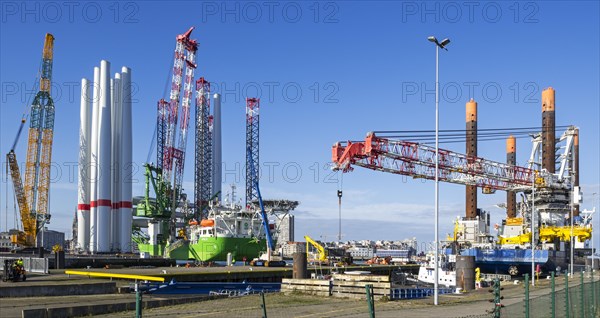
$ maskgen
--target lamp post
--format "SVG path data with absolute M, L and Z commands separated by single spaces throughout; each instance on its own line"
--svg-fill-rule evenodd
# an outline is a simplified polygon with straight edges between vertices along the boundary
M 434 237 L 435 253 L 434 286 L 434 305 L 438 305 L 439 266 L 439 235 L 438 231 L 439 215 L 439 49 L 441 48 L 447 50 L 445 47 L 450 43 L 450 39 L 446 38 L 440 42 L 433 36 L 429 36 L 428 40 L 436 45 L 436 78 L 435 85 L 436 93 L 435 102 L 436 106 L 435 111 L 435 186 L 435 210 L 434 214 L 435 224 L 434 229 L 435 233 Z
M 338 238 L 338 242 L 341 242 L 342 234 L 342 226 L 341 221 L 342 223 L 341 207 L 342 201 L 341 203 L 343 193 L 342 190 L 338 190 L 337 193 L 338 198 L 339 214 L 339 221 Z M 341 173 L 340 174 L 341 176 Z
M 592 271 L 594 271 L 595 253 L 596 255 L 594 248 L 594 240 L 595 240 L 593 232 L 594 225 L 593 224 L 593 216 L 592 218 L 591 226 L 592 228 L 592 258 L 591 263 Z M 597 201 L 595 200 L 598 193 L 594 192 L 596 193 L 592 193 L 592 197 L 593 197 L 592 201 L 594 205 L 593 211 L 596 212 L 596 207 L 599 205 L 595 205 Z M 600 222 L 599 220 L 599 230 L 600 228 Z M 600 220 L 600 217 L 598 219 Z
M 576 195 L 575 190 L 572 190 L 570 204 L 570 212 L 569 214 L 570 224 L 570 273 L 571 277 L 573 277 L 574 257 L 574 237 L 573 233 L 574 219 L 573 221 L 574 216 L 573 212 L 574 204 L 573 204 Z
M 533 173 L 532 190 L 532 195 L 531 193 L 532 203 L 531 214 L 530 218 L 531 222 L 531 268 L 532 286 L 535 286 L 535 172 Z

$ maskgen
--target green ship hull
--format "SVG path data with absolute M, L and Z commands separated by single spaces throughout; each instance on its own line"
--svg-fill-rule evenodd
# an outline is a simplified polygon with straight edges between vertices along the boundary
M 168 258 L 178 260 L 218 261 L 227 261 L 227 253 L 232 253 L 233 259 L 239 261 L 245 259 L 249 261 L 260 256 L 260 254 L 266 252 L 266 241 L 254 238 L 214 237 L 201 237 L 197 242 L 193 243 L 186 242 L 172 249 L 168 253 Z M 138 244 L 139 252 L 145 252 L 152 256 L 164 256 L 165 245 Z

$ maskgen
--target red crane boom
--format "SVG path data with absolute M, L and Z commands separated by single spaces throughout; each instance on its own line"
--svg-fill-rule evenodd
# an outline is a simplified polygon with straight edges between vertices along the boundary
M 430 146 L 413 142 L 383 138 L 377 136 L 372 132 L 367 134 L 364 142 L 337 142 L 332 148 L 332 160 L 334 164 L 334 170 L 340 170 L 348 172 L 353 170 L 352 166 L 358 166 L 374 170 L 432 180 L 435 180 L 435 148 Z M 474 156 L 470 156 L 445 149 L 439 149 L 439 180 L 447 182 L 465 185 L 475 185 L 486 190 L 530 190 L 535 179 L 535 187 L 559 187 L 552 174 L 545 171 L 538 171 L 523 167 L 493 161 Z

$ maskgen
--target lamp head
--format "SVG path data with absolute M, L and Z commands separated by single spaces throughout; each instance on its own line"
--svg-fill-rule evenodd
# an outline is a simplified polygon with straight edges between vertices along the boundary
M 428 39 L 429 41 L 437 44 L 438 43 L 437 39 L 433 36 L 429 36 Z
M 450 43 L 450 40 L 447 38 L 445 38 L 439 45 L 443 48 Z

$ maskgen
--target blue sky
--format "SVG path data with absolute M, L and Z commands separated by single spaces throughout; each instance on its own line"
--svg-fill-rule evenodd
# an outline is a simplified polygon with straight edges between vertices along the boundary
M 244 135 L 244 99 L 247 95 L 261 97 L 261 191 L 265 197 L 300 200 L 296 214 L 296 240 L 306 234 L 330 240 L 337 234 L 337 176 L 327 169 L 333 142 L 362 139 L 371 130 L 434 130 L 434 48 L 426 36 L 450 37 L 449 51 L 441 52 L 441 81 L 440 129 L 464 129 L 465 102 L 472 97 L 479 102 L 479 128 L 541 126 L 541 91 L 549 85 L 556 89 L 556 125 L 578 125 L 581 130 L 581 182 L 584 193 L 584 208 L 592 208 L 592 193 L 599 193 L 599 42 L 599 6 L 597 2 L 423 2 L 218 2 L 23 2 L 3 1 L 1 10 L 0 51 L 2 93 L 0 153 L 9 152 L 38 69 L 44 34 L 48 31 L 56 36 L 53 87 L 56 111 L 51 197 L 52 229 L 69 231 L 76 204 L 76 170 L 79 121 L 79 84 L 82 77 L 92 78 L 93 69 L 102 58 L 111 61 L 113 74 L 123 65 L 131 67 L 135 90 L 133 107 L 134 161 L 140 166 L 146 160 L 154 127 L 156 102 L 162 96 L 172 62 L 175 36 L 195 25 L 193 36 L 199 43 L 196 75 L 213 82 L 213 90 L 223 94 L 223 126 L 224 192 L 228 184 L 239 182 L 238 193 L 243 193 Z M 412 180 L 394 175 L 358 169 L 343 176 L 343 239 L 400 239 L 416 236 L 421 242 L 433 239 L 433 183 Z M 450 232 L 454 217 L 464 214 L 464 186 L 440 184 L 441 233 Z M 3 168 L 0 195 L 0 230 L 14 226 L 12 187 L 6 200 L 6 176 Z M 505 212 L 492 206 L 505 200 L 504 192 L 479 197 L 479 207 L 492 212 L 492 222 L 498 222 Z M 480 142 L 479 156 L 504 162 L 504 141 Z M 185 187 L 191 194 L 193 187 L 193 132 L 188 139 Z M 527 139 L 517 140 L 517 161 L 524 164 L 532 147 Z M 134 195 L 142 195 L 142 171 L 133 176 L 140 182 L 134 186 Z M 22 136 L 16 154 L 24 160 L 26 138 Z M 463 144 L 447 144 L 442 146 L 464 153 Z

